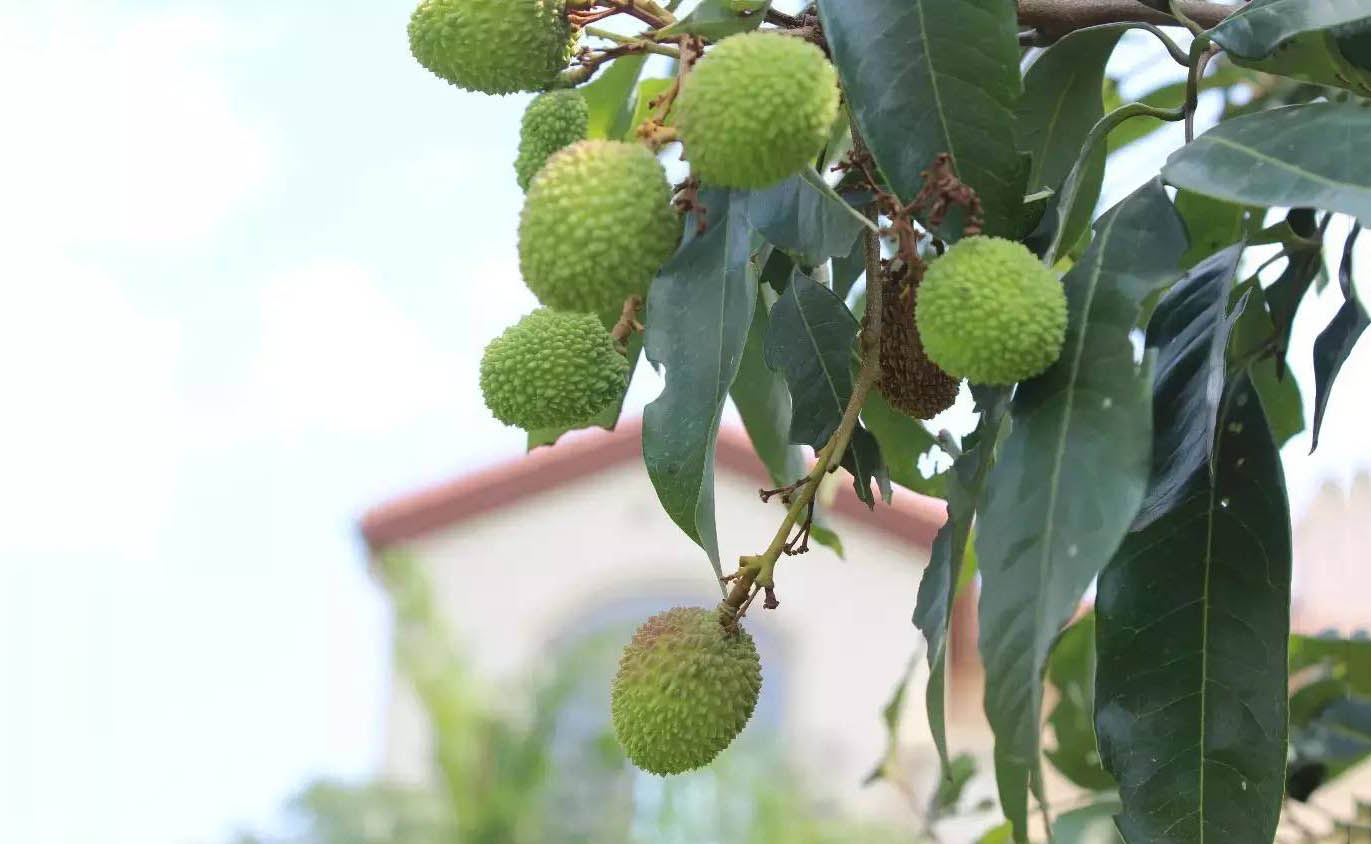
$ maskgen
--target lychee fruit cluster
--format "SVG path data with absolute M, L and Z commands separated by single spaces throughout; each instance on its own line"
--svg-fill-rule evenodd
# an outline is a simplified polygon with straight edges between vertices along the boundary
M 916 292 L 916 326 L 928 358 L 949 375 L 979 384 L 1008 385 L 1041 374 L 1059 358 L 1064 341 L 1068 312 L 1064 289 L 1057 276 L 1020 243 L 995 237 L 977 236 L 958 241 L 942 257 L 932 262 Z
M 589 120 L 589 108 L 582 94 L 574 90 L 556 90 L 539 95 L 529 104 L 522 119 L 518 152 L 514 166 L 519 187 L 526 192 L 532 179 L 553 153 L 587 137 Z
M 722 627 L 717 612 L 698 608 L 675 608 L 649 618 L 638 630 L 624 650 L 611 692 L 611 717 L 616 736 L 631 762 L 645 771 L 661 775 L 680 773 L 707 765 L 738 736 L 750 718 L 758 700 L 762 682 L 759 657 L 751 636 L 739 627 Z
M 408 28 L 411 51 L 418 62 L 439 77 L 461 88 L 492 94 L 544 90 L 567 65 L 576 50 L 577 34 L 566 17 L 565 0 L 423 0 L 414 12 Z
M 761 188 L 779 181 L 812 164 L 825 145 L 838 112 L 840 98 L 836 70 L 816 46 L 796 37 L 761 31 L 729 36 L 711 48 L 686 77 L 675 109 L 680 133 L 692 170 L 706 183 L 733 188 Z
M 499 421 L 529 430 L 558 427 L 567 428 L 585 424 L 622 395 L 627 386 L 629 364 L 595 315 L 559 312 L 544 308 L 532 312 L 510 327 L 488 345 L 480 363 L 480 384 L 487 407 Z

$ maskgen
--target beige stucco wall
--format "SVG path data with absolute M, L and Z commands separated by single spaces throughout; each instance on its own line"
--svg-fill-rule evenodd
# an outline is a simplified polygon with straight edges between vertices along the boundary
M 641 465 L 635 461 L 594 474 L 576 483 L 524 499 L 519 504 L 438 532 L 406 547 L 426 564 L 450 623 L 478 674 L 493 683 L 515 689 L 556 638 L 598 607 L 659 595 L 664 609 L 672 602 L 711 606 L 720 598 L 706 557 L 667 518 Z M 834 521 L 846 549 L 846 561 L 820 546 L 803 556 L 782 558 L 777 575 L 780 610 L 752 609 L 748 624 L 761 645 L 765 682 L 785 682 L 782 719 L 801 769 L 820 773 L 820 787 L 856 813 L 908 817 L 908 809 L 891 787 L 862 788 L 861 782 L 883 750 L 885 739 L 879 713 L 920 638 L 909 620 L 928 549 L 905 545 L 854 518 Z M 715 485 L 720 544 L 726 572 L 740 553 L 754 553 L 767 545 L 780 519 L 780 505 L 759 503 L 754 481 L 721 470 Z M 389 726 L 386 774 L 410 781 L 428 776 L 429 745 L 421 714 L 406 689 L 396 686 Z M 918 780 L 928 786 L 936 775 L 921 693 L 910 693 L 902 737 Z M 913 689 L 922 690 L 922 674 Z

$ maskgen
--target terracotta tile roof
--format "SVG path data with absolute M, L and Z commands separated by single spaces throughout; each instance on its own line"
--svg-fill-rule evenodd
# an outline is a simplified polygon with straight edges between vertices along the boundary
M 361 531 L 369 547 L 375 552 L 518 502 L 521 498 L 555 489 L 626 462 L 641 460 L 641 420 L 625 421 L 612 432 L 598 430 L 570 435 L 560 443 L 429 488 L 403 495 L 374 507 L 361 518 Z M 943 501 L 898 488 L 891 506 L 879 504 L 873 513 L 860 502 L 849 485 L 845 485 L 828 508 L 831 513 L 862 522 L 902 542 L 928 546 L 947 515 Z M 759 486 L 770 482 L 743 429 L 722 428 L 716 446 L 716 470 L 730 472 L 755 480 Z

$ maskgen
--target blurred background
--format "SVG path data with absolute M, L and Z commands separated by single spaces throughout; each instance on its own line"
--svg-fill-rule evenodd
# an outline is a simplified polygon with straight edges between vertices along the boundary
M 920 643 L 908 620 L 937 505 L 904 493 L 882 518 L 847 518 L 841 493 L 832 503 L 848 562 L 822 548 L 787 565 L 785 609 L 753 619 L 768 684 L 757 719 L 710 771 L 664 782 L 628 768 L 607 731 L 607 686 L 620 645 L 642 617 L 676 603 L 710 603 L 716 594 L 707 561 L 661 514 L 636 457 L 636 416 L 661 387 L 649 369 L 639 370 L 619 433 L 575 439 L 522 463 L 524 435 L 489 418 L 475 384 L 484 343 L 536 304 L 519 280 L 514 231 L 521 199 L 511 167 L 525 95 L 500 98 L 458 92 L 409 58 L 404 29 L 413 1 L 0 0 L 0 652 L 0 840 L 41 844 L 220 844 L 224 842 L 904 841 L 927 820 L 937 771 L 918 701 L 899 727 L 908 782 L 860 785 L 887 748 L 880 711 Z M 1345 365 L 1315 456 L 1305 432 L 1284 448 L 1297 533 L 1296 626 L 1351 632 L 1366 621 L 1347 586 L 1371 534 L 1371 445 L 1360 422 L 1371 413 L 1371 345 L 1364 343 Z M 719 506 L 724 557 L 744 551 L 775 522 L 755 501 L 757 472 L 735 427 L 721 447 Z M 1150 176 L 1180 139 L 1175 125 L 1119 150 L 1101 203 L 1109 206 Z M 1124 97 L 1137 97 L 1180 78 L 1146 37 L 1127 36 L 1111 70 Z M 1334 284 L 1307 301 L 1296 324 L 1290 364 L 1312 402 L 1311 342 L 1342 301 Z M 983 751 L 973 653 L 954 654 L 954 742 Z M 842 566 L 863 571 L 862 593 L 832 589 Z M 990 786 L 962 795 L 959 811 L 974 817 Z M 1211 121 L 1224 103 L 1213 91 L 1202 102 Z

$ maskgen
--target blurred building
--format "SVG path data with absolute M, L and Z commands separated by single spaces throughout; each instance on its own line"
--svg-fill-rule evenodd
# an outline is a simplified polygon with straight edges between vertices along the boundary
M 721 595 L 707 557 L 664 514 L 641 461 L 641 424 L 625 422 L 617 431 L 576 434 L 549 448 L 381 505 L 364 517 L 363 533 L 374 554 L 401 549 L 422 562 L 446 615 L 479 677 L 499 688 L 517 689 L 527 676 L 576 640 L 605 629 L 618 630 L 622 641 L 647 615 L 677 605 L 713 606 Z M 762 654 L 764 695 L 749 729 L 774 729 L 801 771 L 819 772 L 822 793 L 857 815 L 909 818 L 909 804 L 890 786 L 861 786 L 883 753 L 886 739 L 880 714 L 903 671 L 922 643 L 909 619 L 931 542 L 946 514 L 943 502 L 897 488 L 893 504 L 870 511 L 858 501 L 844 472 L 821 490 L 821 512 L 841 539 L 846 559 L 815 543 L 808 554 L 781 559 L 777 573 L 778 610 L 751 609 L 747 622 Z M 782 515 L 780 502 L 762 503 L 757 492 L 770 481 L 742 430 L 724 429 L 717 443 L 715 490 L 719 543 L 726 574 L 742 553 L 754 553 L 769 543 Z M 950 730 L 966 729 L 976 751 L 988 749 L 981 712 L 971 603 L 964 598 L 955 616 L 950 659 Z M 401 782 L 422 782 L 430 776 L 431 741 L 422 711 L 401 680 L 393 690 L 383 775 Z M 921 657 L 901 728 L 906 763 L 921 791 L 931 788 L 938 773 L 921 694 L 925 675 Z M 608 687 L 595 687 L 592 717 L 608 718 Z

